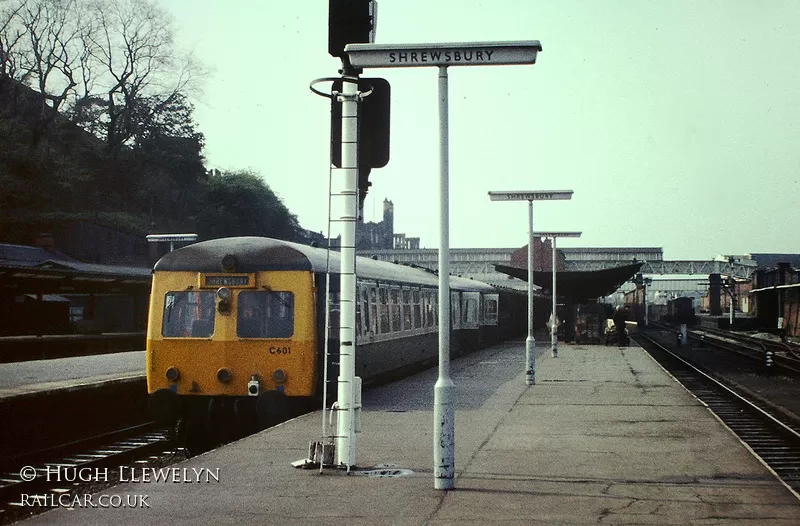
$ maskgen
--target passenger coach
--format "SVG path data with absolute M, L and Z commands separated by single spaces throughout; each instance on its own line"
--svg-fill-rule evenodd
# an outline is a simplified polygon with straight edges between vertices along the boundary
M 294 406 L 321 399 L 325 355 L 326 289 L 330 294 L 328 379 L 335 382 L 338 372 L 339 252 L 266 238 L 240 237 L 211 240 L 191 245 L 165 255 L 154 267 L 147 338 L 147 375 L 151 412 L 160 422 L 177 423 L 188 441 L 215 441 L 246 432 L 294 411 Z M 357 257 L 357 341 L 356 374 L 366 382 L 408 369 L 435 363 L 438 353 L 438 276 L 431 271 Z M 499 339 L 500 292 L 488 284 L 451 276 L 451 352 L 456 355 Z

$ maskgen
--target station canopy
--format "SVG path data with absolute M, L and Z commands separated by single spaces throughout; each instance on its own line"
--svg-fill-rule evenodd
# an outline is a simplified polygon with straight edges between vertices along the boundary
M 579 303 L 603 297 L 613 293 L 639 272 L 644 263 L 638 262 L 626 265 L 590 271 L 557 271 L 556 275 L 558 296 L 565 299 L 567 303 Z M 496 271 L 526 281 L 528 280 L 528 267 L 523 268 L 497 264 L 495 267 Z M 549 292 L 552 287 L 552 270 L 540 271 L 536 270 L 534 274 L 534 284 Z

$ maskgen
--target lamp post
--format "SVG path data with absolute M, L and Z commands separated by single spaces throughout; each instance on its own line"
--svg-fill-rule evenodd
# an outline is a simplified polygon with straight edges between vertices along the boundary
M 528 231 L 529 235 L 528 252 L 528 332 L 526 340 L 525 371 L 527 385 L 535 385 L 535 340 L 533 332 L 534 328 L 534 302 L 533 298 L 534 274 L 533 244 L 534 240 L 533 221 L 533 201 L 550 200 L 568 200 L 572 198 L 573 190 L 558 190 L 556 191 L 504 191 L 488 192 L 491 201 L 528 201 Z
M 643 294 L 642 300 L 643 306 L 643 316 L 644 327 L 647 327 L 649 323 L 649 318 L 647 298 L 647 286 L 652 283 L 652 279 L 644 277 L 643 273 L 639 272 L 636 275 L 633 281 L 637 286 L 641 286 Z
M 557 309 L 556 290 L 556 237 L 568 237 L 577 238 L 581 236 L 581 232 L 535 232 L 533 236 L 549 238 L 552 238 L 552 313 L 551 336 L 551 351 L 554 358 L 558 356 L 557 341 L 557 317 L 556 313 Z
M 537 52 L 542 50 L 540 42 L 534 41 L 410 44 L 375 44 L 355 43 L 347 44 L 344 49 L 352 66 L 357 68 L 418 67 L 438 67 L 438 80 L 439 149 L 440 155 L 439 193 L 440 231 L 438 294 L 439 300 L 439 375 L 434 388 L 434 489 L 453 489 L 455 476 L 455 387 L 450 374 L 450 298 L 449 275 L 449 129 L 448 66 L 528 65 L 536 63 Z

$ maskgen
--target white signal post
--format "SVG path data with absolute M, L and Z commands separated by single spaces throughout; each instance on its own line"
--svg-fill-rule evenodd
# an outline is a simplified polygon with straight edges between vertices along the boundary
M 581 232 L 534 232 L 534 237 L 543 237 L 552 239 L 552 313 L 551 336 L 551 353 L 554 358 L 558 356 L 557 339 L 557 332 L 558 324 L 557 320 L 556 279 L 557 270 L 556 269 L 556 238 L 561 237 L 569 237 L 576 238 L 581 236 Z
M 534 254 L 533 247 L 534 241 L 533 218 L 533 202 L 545 200 L 568 200 L 572 198 L 573 190 L 557 190 L 555 191 L 497 191 L 488 193 L 491 201 L 528 201 L 528 231 L 529 235 L 528 250 L 528 333 L 525 348 L 525 372 L 527 385 L 535 385 L 535 349 L 534 326 L 534 301 L 533 297 L 534 287 Z
M 356 270 L 355 266 L 356 224 L 358 212 L 358 192 L 357 183 L 358 161 L 357 150 L 358 76 L 342 75 L 342 91 L 338 96 L 342 104 L 342 128 L 341 162 L 343 177 L 340 192 L 332 196 L 332 207 L 338 208 L 341 237 L 340 300 L 340 320 L 339 337 L 340 341 L 339 372 L 337 383 L 338 408 L 335 447 L 336 463 L 349 469 L 356 463 L 356 449 L 354 403 L 356 399 L 355 355 L 356 351 L 355 331 L 356 309 Z
M 537 53 L 543 49 L 538 41 L 533 41 L 415 44 L 347 44 L 345 51 L 352 66 L 362 68 L 401 67 L 438 67 L 439 120 L 440 138 L 440 235 L 438 273 L 439 319 L 439 374 L 434 390 L 434 489 L 453 489 L 455 476 L 455 449 L 454 384 L 450 375 L 449 205 L 448 66 L 459 66 L 535 64 Z

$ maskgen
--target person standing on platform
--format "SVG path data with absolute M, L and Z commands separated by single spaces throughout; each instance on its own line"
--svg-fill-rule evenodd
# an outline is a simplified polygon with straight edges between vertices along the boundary
M 617 335 L 618 343 L 619 348 L 627 345 L 627 333 L 626 324 L 627 316 L 623 306 L 618 306 L 614 315 L 613 319 Z

